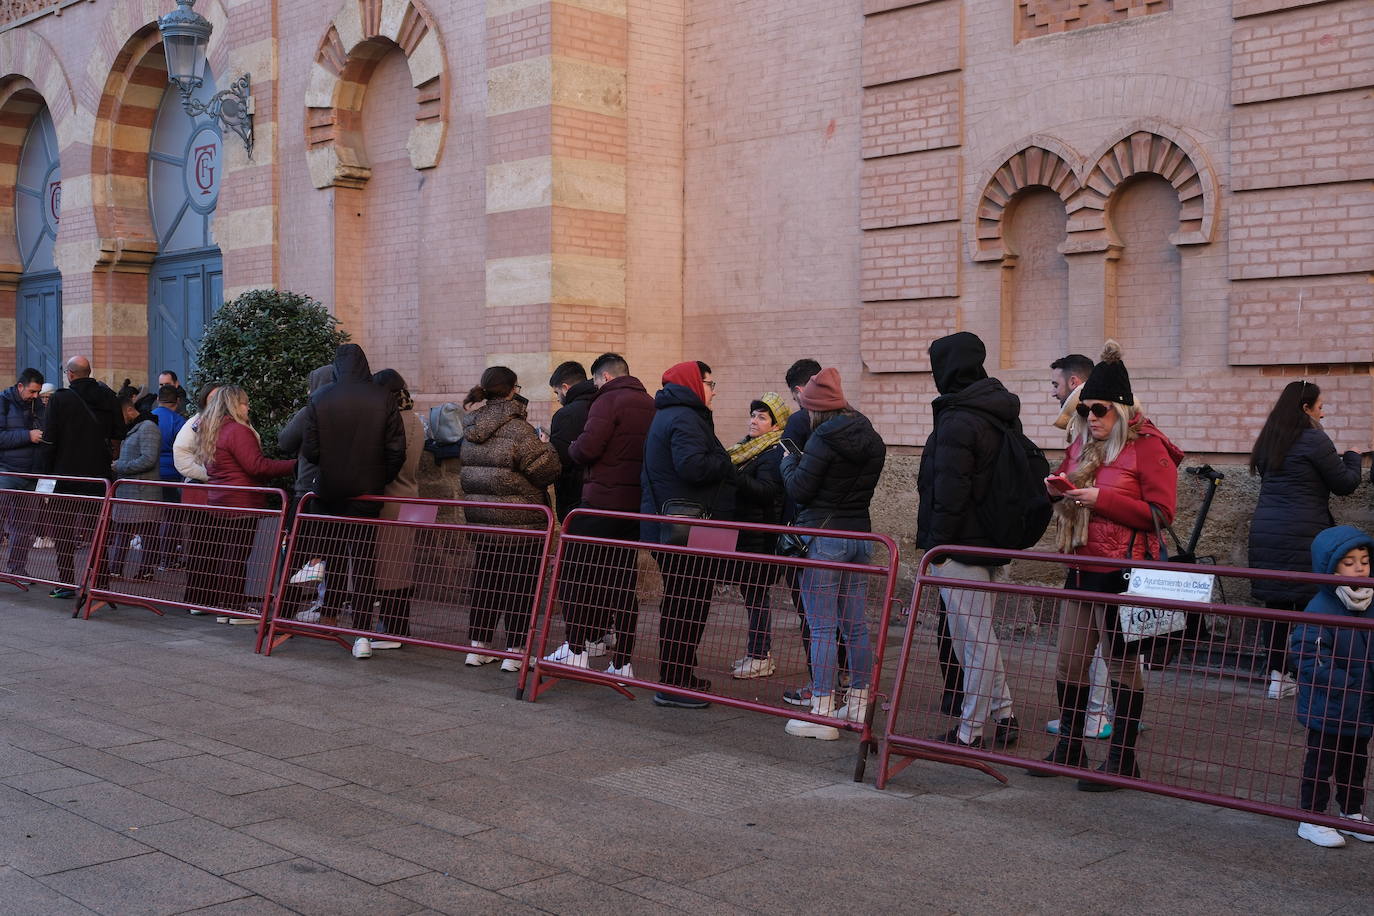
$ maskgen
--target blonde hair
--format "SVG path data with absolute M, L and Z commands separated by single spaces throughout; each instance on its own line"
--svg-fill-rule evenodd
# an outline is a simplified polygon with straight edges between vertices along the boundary
M 1126 405 L 1115 402 L 1108 402 L 1116 415 L 1116 421 L 1107 438 L 1102 444 L 1104 451 L 1100 465 L 1110 465 L 1119 457 L 1128 441 L 1129 425 L 1140 412 L 1140 404 Z M 1072 415 L 1069 429 L 1071 437 L 1075 440 L 1080 441 L 1083 455 L 1094 441 L 1091 436 L 1088 420 L 1082 417 L 1075 411 Z
M 196 457 L 199 463 L 208 468 L 214 458 L 220 433 L 226 421 L 232 420 L 246 426 L 257 439 L 258 434 L 251 424 L 249 417 L 247 393 L 240 386 L 226 385 L 217 389 L 208 401 L 205 411 L 201 414 L 197 427 Z

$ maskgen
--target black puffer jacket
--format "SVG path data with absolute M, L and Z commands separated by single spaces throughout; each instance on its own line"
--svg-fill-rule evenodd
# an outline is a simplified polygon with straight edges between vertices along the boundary
M 1348 495 L 1358 487 L 1361 475 L 1361 458 L 1352 450 L 1339 457 L 1330 438 L 1321 429 L 1311 428 L 1301 432 L 1278 469 L 1262 468 L 1261 488 L 1249 535 L 1249 565 L 1254 568 L 1288 570 L 1306 572 L 1312 569 L 1311 544 L 1319 532 L 1335 524 L 1328 503 L 1331 494 Z M 1260 601 L 1305 603 L 1317 593 L 1316 585 L 1275 580 L 1253 580 L 1252 595 Z
M 871 531 L 870 502 L 885 463 L 886 446 L 865 415 L 851 411 L 828 420 L 812 430 L 801 458 L 789 455 L 783 459 L 781 469 L 788 495 L 798 506 L 797 525 L 851 531 Z
M 782 514 L 784 490 L 781 468 L 783 453 L 781 445 L 775 445 L 737 468 L 736 484 L 737 488 L 736 521 L 765 524 L 778 524 Z M 743 531 L 738 538 L 738 550 L 742 552 L 773 554 L 776 549 L 777 535 Z
M 406 448 L 406 437 L 397 401 L 392 393 L 372 382 L 372 374 L 362 347 L 355 344 L 344 344 L 338 348 L 334 364 L 335 381 L 318 389 L 310 398 L 300 453 L 308 461 L 318 465 L 318 495 L 326 500 L 347 499 L 366 494 L 380 495 L 387 483 L 394 479 L 404 463 Z
M 734 470 L 727 453 L 715 435 L 712 413 L 690 389 L 670 382 L 657 392 L 654 399 L 657 410 L 645 443 L 641 482 L 641 513 L 658 515 L 665 503 L 676 499 L 693 501 L 705 507 L 714 519 L 732 519 L 735 507 Z M 641 541 L 662 544 L 660 524 L 644 521 L 641 525 Z
M 51 470 L 53 474 L 113 479 L 110 440 L 122 440 L 126 428 L 117 397 L 109 387 L 93 378 L 72 379 L 69 389 L 59 389 L 52 394 L 46 411 L 44 440 L 51 446 Z M 77 484 L 64 484 L 60 492 L 95 494 L 102 491 L 99 485 Z
M 581 434 L 586 424 L 591 404 L 597 395 L 597 388 L 591 380 L 584 380 L 570 387 L 566 394 L 563 406 L 555 412 L 550 421 L 549 438 L 556 451 L 561 463 L 562 469 L 554 487 L 557 519 L 561 522 L 570 511 L 580 505 L 584 476 L 584 468 L 572 460 L 569 451 L 570 446 Z
M 924 549 L 943 544 L 996 547 L 979 520 L 976 508 L 988 495 L 995 460 L 999 453 L 1004 433 L 992 419 L 1019 424 L 1019 399 L 994 378 L 987 377 L 982 366 L 984 355 L 982 343 L 973 334 L 955 334 L 932 343 L 930 354 L 939 396 L 932 402 L 935 426 L 925 445 L 918 474 L 917 546 Z M 984 565 L 999 565 L 1007 561 L 984 562 Z

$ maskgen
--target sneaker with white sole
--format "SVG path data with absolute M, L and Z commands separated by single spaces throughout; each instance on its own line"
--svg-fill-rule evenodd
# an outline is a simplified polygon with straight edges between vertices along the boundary
M 304 585 L 315 584 L 323 581 L 325 574 L 325 564 L 322 559 L 312 563 L 307 563 L 290 578 L 289 582 L 293 585 Z
M 1374 822 L 1360 813 L 1348 814 L 1340 813 L 1340 817 L 1370 830 L 1374 832 Z M 1363 832 L 1342 828 L 1338 832 L 1362 842 L 1370 843 L 1374 841 L 1374 833 Z
M 1346 842 L 1340 831 L 1328 827 L 1306 822 L 1302 822 L 1297 830 L 1298 836 L 1316 845 L 1327 848 L 1338 848 L 1346 846 Z
M 570 645 L 566 642 L 552 653 L 544 657 L 544 661 L 582 668 L 589 668 L 589 652 L 576 653 L 571 650 Z
M 839 730 L 835 727 L 805 720 L 789 719 L 785 726 L 785 732 L 791 736 L 813 738 L 820 740 L 837 740 L 840 736 Z M 812 714 L 828 717 L 834 717 L 836 713 L 833 695 L 813 696 L 811 703 Z
M 216 616 L 216 623 L 239 626 L 256 626 L 260 621 L 255 618 L 223 616 Z
M 770 655 L 762 658 L 747 657 L 738 662 L 732 671 L 732 677 L 736 679 L 748 679 L 770 677 L 775 673 L 776 666 L 774 661 Z
M 304 623 L 318 623 L 321 618 L 321 607 L 318 603 L 311 606 L 307 609 L 299 612 L 295 615 L 294 620 Z
M 466 666 L 479 667 L 497 661 L 497 657 L 474 652 L 466 654 L 464 663 Z M 473 641 L 472 645 L 477 648 L 482 649 L 491 648 L 488 644 L 478 641 Z
M 836 717 L 852 722 L 861 722 L 865 720 L 872 693 L 871 688 L 851 688 L 848 692 L 845 704 L 836 711 Z
M 360 637 L 354 640 L 352 648 L 352 654 L 354 658 L 359 659 L 371 658 L 372 652 L 372 646 L 370 640 L 364 637 Z
M 597 658 L 605 656 L 608 650 L 608 645 L 602 640 L 593 641 L 589 640 L 585 644 L 585 654 L 590 658 Z
M 500 667 L 501 672 L 517 673 L 523 668 L 523 660 L 507 658 L 502 660 Z
M 606 669 L 606 672 L 614 676 L 633 679 L 635 676 L 631 663 L 627 661 L 624 665 L 618 668 L 613 664 Z
M 370 639 L 371 647 L 374 651 L 385 650 L 393 650 L 402 648 L 403 644 L 399 641 L 386 639 Z
M 1267 692 L 1267 697 L 1272 700 L 1278 700 L 1290 698 L 1296 694 L 1297 686 L 1295 679 L 1287 673 L 1271 670 Z

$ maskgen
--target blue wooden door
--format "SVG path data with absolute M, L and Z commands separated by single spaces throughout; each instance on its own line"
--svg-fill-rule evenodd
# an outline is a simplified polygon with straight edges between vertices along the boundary
M 223 301 L 222 261 L 218 247 L 157 259 L 150 274 L 149 303 L 150 377 L 155 378 L 160 371 L 171 369 L 185 380 L 193 368 L 195 355 L 206 324 Z
M 56 270 L 42 273 L 23 275 L 18 288 L 17 299 L 16 373 L 30 367 L 38 369 L 46 380 L 58 385 L 62 385 L 61 328 L 61 275 Z

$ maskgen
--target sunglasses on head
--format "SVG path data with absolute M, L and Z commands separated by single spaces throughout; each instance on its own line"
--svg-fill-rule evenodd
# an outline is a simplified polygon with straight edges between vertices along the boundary
M 1087 418 L 1090 413 L 1095 417 L 1101 419 L 1114 409 L 1108 404 L 1097 403 L 1090 406 L 1079 402 L 1075 409 L 1079 417 L 1083 418 Z

